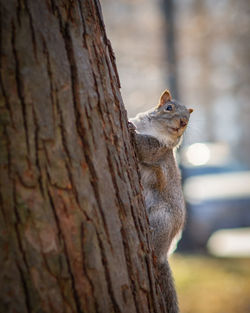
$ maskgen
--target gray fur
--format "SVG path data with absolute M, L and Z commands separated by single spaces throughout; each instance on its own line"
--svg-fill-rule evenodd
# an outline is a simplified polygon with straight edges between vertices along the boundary
M 145 113 L 141 113 L 129 121 L 135 126 L 134 137 L 136 143 L 137 153 L 139 160 L 143 188 L 143 192 L 151 229 L 154 249 L 158 266 L 160 284 L 167 299 L 168 312 L 175 313 L 179 312 L 178 307 L 176 294 L 172 278 L 171 271 L 168 264 L 167 257 L 171 244 L 176 236 L 178 236 L 183 227 L 185 219 L 185 207 L 181 184 L 181 178 L 177 164 L 175 159 L 173 150 L 179 143 L 186 126 L 181 126 L 188 123 L 190 112 L 185 106 L 181 105 L 175 101 L 168 101 L 167 103 Z M 170 112 L 166 109 L 170 103 L 173 109 Z

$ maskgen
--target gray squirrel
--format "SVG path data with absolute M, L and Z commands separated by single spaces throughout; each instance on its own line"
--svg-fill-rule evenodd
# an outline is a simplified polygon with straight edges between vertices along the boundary
M 158 106 L 155 108 L 143 113 L 139 113 L 136 117 L 129 120 L 129 128 L 134 138 L 135 145 L 138 158 L 141 177 L 146 208 L 152 233 L 152 239 L 156 263 L 158 270 L 158 277 L 161 289 L 166 299 L 168 313 L 175 313 L 179 312 L 177 298 L 172 276 L 167 257 L 171 246 L 182 230 L 185 220 L 185 206 L 181 184 L 181 178 L 175 158 L 173 149 L 179 145 L 183 134 L 187 126 L 192 109 L 188 109 L 171 98 L 170 92 L 166 89 L 161 96 Z

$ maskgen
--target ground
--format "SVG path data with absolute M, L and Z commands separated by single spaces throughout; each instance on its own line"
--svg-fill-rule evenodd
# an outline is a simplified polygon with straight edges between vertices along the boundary
M 180 308 L 182 313 L 250 313 L 250 259 L 233 258 L 216 258 L 203 256 L 174 254 L 170 259 L 170 262 L 176 282 L 177 292 L 179 296 Z

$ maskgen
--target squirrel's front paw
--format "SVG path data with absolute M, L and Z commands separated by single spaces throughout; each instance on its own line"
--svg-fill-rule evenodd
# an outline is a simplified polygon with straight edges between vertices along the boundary
M 131 133 L 134 133 L 136 129 L 136 127 L 132 122 L 128 122 L 128 128 Z

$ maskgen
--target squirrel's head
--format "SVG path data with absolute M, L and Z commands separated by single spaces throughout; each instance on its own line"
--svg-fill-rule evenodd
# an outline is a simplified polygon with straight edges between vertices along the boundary
M 157 130 L 157 133 L 165 137 L 165 141 L 168 145 L 173 147 L 177 145 L 187 126 L 189 119 L 190 115 L 193 111 L 193 109 L 188 109 L 183 105 L 179 104 L 176 100 L 173 100 L 169 91 L 165 90 L 162 94 L 160 98 L 159 103 L 155 110 L 153 111 L 151 116 L 152 118 L 151 120 Z

